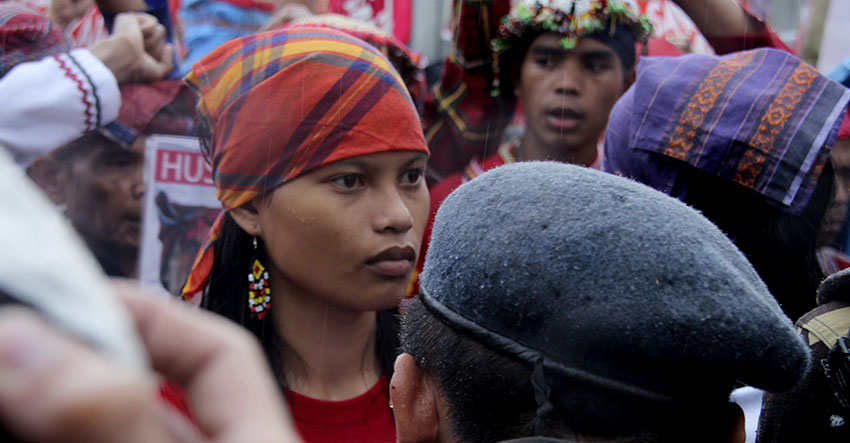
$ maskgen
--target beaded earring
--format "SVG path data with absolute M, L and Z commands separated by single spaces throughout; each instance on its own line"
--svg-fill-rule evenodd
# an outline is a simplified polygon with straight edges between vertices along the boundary
M 253 238 L 253 257 L 251 261 L 251 267 L 248 276 L 248 302 L 251 318 L 263 319 L 270 307 L 270 290 L 268 273 L 259 258 L 260 254 L 258 248 L 257 239 L 255 235 Z

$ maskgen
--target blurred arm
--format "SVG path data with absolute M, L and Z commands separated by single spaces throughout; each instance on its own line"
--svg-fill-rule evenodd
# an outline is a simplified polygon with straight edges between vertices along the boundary
M 756 18 L 735 0 L 673 0 L 691 18 L 718 54 L 722 54 L 761 47 L 771 47 L 787 51 L 793 52 L 775 33 L 769 26 Z

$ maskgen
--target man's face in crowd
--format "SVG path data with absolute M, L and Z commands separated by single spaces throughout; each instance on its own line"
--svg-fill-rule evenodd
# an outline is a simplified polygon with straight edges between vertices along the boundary
M 848 206 L 850 202 L 850 139 L 841 139 L 836 141 L 830 155 L 830 160 L 833 166 L 835 175 L 835 182 L 833 198 L 824 216 L 818 236 L 818 245 L 823 246 L 831 245 L 847 218 Z
M 144 138 L 140 135 L 128 150 L 112 142 L 101 138 L 87 145 L 70 148 L 78 151 L 68 154 L 54 153 L 53 158 L 49 158 L 52 174 L 48 181 L 43 179 L 39 182 L 54 202 L 64 205 L 67 216 L 89 245 L 97 253 L 107 255 L 117 253 L 136 254 L 139 246 L 142 205 L 142 200 L 145 190 L 143 179 L 144 153 Z
M 610 110 L 629 85 L 620 60 L 611 47 L 597 40 L 586 38 L 579 39 L 575 49 L 566 51 L 560 43 L 561 36 L 553 32 L 539 35 L 531 44 L 522 63 L 519 80 L 514 93 L 521 102 L 525 116 L 527 137 L 548 149 L 567 155 L 595 146 L 606 125 Z

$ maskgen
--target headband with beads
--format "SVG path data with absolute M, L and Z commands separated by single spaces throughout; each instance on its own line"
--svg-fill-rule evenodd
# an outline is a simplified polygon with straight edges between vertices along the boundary
M 653 27 L 646 15 L 641 15 L 637 4 L 632 0 L 521 0 L 504 19 L 499 29 L 499 37 L 492 42 L 493 50 L 492 66 L 494 75 L 492 95 L 499 96 L 499 57 L 530 31 L 553 32 L 562 35 L 561 43 L 564 49 L 569 50 L 574 49 L 579 38 L 591 35 L 607 36 L 612 41 L 625 38 L 645 44 L 653 32 Z

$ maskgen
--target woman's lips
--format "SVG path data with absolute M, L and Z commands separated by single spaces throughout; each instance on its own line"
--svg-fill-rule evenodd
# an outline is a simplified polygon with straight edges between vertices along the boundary
M 369 265 L 376 273 L 383 276 L 393 278 L 402 278 L 408 276 L 413 267 L 411 261 L 405 260 L 382 260 Z
M 403 247 L 392 247 L 385 250 L 366 261 L 368 267 L 381 276 L 392 278 L 406 278 L 413 269 L 413 264 L 416 258 L 415 249 L 409 246 Z

